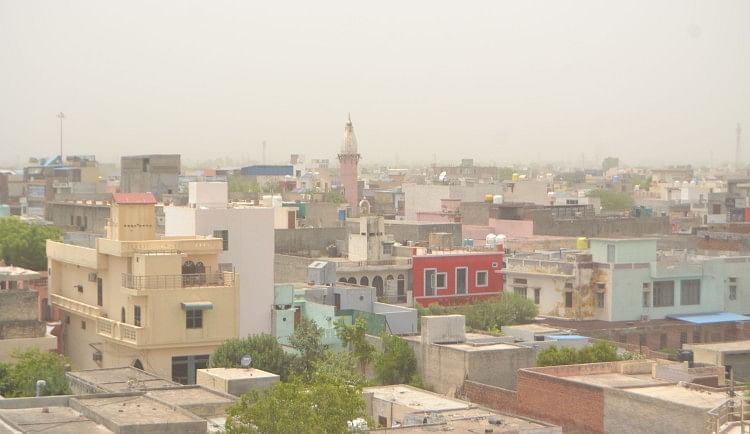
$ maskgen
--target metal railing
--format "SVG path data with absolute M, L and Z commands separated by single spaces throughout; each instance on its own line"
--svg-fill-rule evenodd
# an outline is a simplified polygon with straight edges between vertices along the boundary
M 750 397 L 742 396 L 742 392 L 738 392 L 738 396 L 728 399 L 718 406 L 708 411 L 708 422 L 706 432 L 709 434 L 718 434 L 728 432 L 733 432 L 734 427 L 740 427 L 740 434 L 750 433 Z
M 213 272 L 209 273 L 182 274 L 170 275 L 148 275 L 142 276 L 122 273 L 122 286 L 126 288 L 139 290 L 152 289 L 168 289 L 183 288 L 206 287 L 230 287 L 235 286 L 236 274 L 232 272 Z

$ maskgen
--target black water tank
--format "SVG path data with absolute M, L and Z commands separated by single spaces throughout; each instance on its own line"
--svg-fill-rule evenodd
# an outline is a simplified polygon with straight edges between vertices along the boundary
M 692 369 L 694 362 L 694 356 L 693 351 L 687 350 L 682 350 L 677 352 L 677 360 L 681 362 L 688 362 L 688 367 Z

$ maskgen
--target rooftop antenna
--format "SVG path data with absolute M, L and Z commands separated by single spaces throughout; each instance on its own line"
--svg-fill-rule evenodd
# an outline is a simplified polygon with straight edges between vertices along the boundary
M 736 168 L 738 171 L 742 169 L 741 156 L 741 138 L 742 128 L 740 123 L 737 123 L 736 130 L 736 151 L 735 160 Z
M 65 118 L 65 116 L 63 112 L 59 112 L 56 116 L 60 121 L 60 127 L 59 131 L 60 135 L 59 140 L 59 145 L 60 149 L 59 152 L 61 160 L 61 164 L 63 160 L 63 121 Z
M 266 162 L 266 142 L 264 139 L 262 142 L 262 162 L 265 166 Z

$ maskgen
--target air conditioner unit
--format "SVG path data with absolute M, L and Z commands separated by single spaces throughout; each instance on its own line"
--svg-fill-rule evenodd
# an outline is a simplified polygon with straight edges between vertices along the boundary
M 89 272 L 91 273 L 88 273 L 88 281 L 91 282 L 96 282 L 97 278 L 97 273 L 93 272 Z
M 93 353 L 92 357 L 93 361 L 97 362 L 101 362 L 103 358 L 102 353 L 99 351 L 97 351 Z

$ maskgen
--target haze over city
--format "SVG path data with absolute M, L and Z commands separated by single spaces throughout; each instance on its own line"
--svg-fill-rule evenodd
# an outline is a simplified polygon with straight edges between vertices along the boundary
M 55 115 L 63 110 L 66 154 L 95 154 L 100 161 L 117 161 L 122 154 L 181 153 L 186 161 L 230 157 L 239 160 L 261 160 L 261 141 L 267 141 L 269 161 L 283 161 L 293 152 L 316 158 L 336 158 L 347 113 L 352 113 L 365 163 L 455 161 L 463 157 L 492 162 L 587 161 L 597 167 L 604 156 L 613 155 L 630 164 L 692 163 L 705 164 L 733 161 L 736 123 L 750 126 L 750 58 L 748 54 L 750 3 L 743 1 L 701 2 L 696 1 L 630 2 L 573 1 L 383 2 L 186 2 L 176 1 L 134 1 L 117 4 L 95 1 L 61 2 L 0 2 L 0 149 L 0 165 L 21 165 L 30 157 L 57 154 L 59 125 Z

